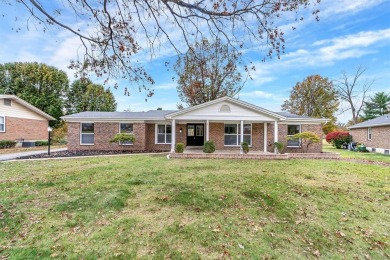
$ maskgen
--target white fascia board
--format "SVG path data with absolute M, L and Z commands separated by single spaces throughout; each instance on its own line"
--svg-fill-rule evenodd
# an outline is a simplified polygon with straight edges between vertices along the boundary
M 233 103 L 253 110 L 280 120 L 286 119 L 285 117 L 268 110 L 265 109 L 251 104 L 246 102 L 229 97 L 224 97 L 214 100 L 195 106 L 191 107 L 172 113 L 165 116 L 165 118 L 170 119 L 179 119 L 178 116 L 195 110 L 215 104 L 225 101 L 228 101 Z
M 242 120 L 247 121 L 262 121 L 260 122 L 267 121 L 272 122 L 276 121 L 271 118 L 266 118 L 263 116 L 255 117 L 257 116 L 237 116 L 239 115 L 232 116 L 212 115 L 204 115 L 200 116 L 196 115 L 197 116 L 182 115 L 184 116 L 178 116 L 173 118 L 173 119 L 181 121 L 181 120 L 186 121 L 203 121 L 207 120 L 212 121 L 238 121 Z
M 364 128 L 375 127 L 386 126 L 390 126 L 390 123 L 384 123 L 380 124 L 374 124 L 362 126 L 356 126 L 358 127 L 352 126 L 346 128 L 348 129 L 353 129 Z
M 324 119 L 320 119 L 306 118 L 308 119 L 302 118 L 288 118 L 288 119 L 281 121 L 280 124 L 298 123 L 305 124 L 315 124 L 326 123 L 330 120 Z

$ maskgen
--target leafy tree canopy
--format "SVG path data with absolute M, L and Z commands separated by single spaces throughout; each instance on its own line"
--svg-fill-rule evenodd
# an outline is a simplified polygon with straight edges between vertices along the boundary
M 81 79 L 73 82 L 68 92 L 68 97 L 66 103 L 66 109 L 68 114 L 76 113 L 84 111 L 116 111 L 117 105 L 115 98 L 111 91 L 109 89 L 105 89 L 102 85 L 93 84 L 91 80 L 87 79 Z
M 179 56 L 175 66 L 175 70 L 179 76 L 177 90 L 182 101 L 191 106 L 203 103 L 225 96 L 233 96 L 241 90 L 242 86 L 238 85 L 241 80 L 241 75 L 237 69 L 237 65 L 240 55 L 231 55 L 227 47 L 218 39 L 211 44 L 207 39 L 203 39 L 201 42 L 197 43 L 189 49 L 185 55 Z
M 57 119 L 57 122 L 50 122 L 51 126 L 56 126 L 59 122 L 60 118 L 63 114 L 64 98 L 68 89 L 68 78 L 66 73 L 54 67 L 34 62 L 27 62 L 25 63 L 19 62 L 12 63 L 0 64 L 0 94 L 13 94 L 33 105 Z
M 303 115 L 311 117 L 326 118 L 331 119 L 334 123 L 336 120 L 335 113 L 338 109 L 339 104 L 337 92 L 332 83 L 328 78 L 317 75 L 311 75 L 302 82 L 298 82 L 291 91 L 289 99 L 284 102 L 281 109 L 297 115 Z
M 267 46 L 267 57 L 278 56 L 285 50 L 284 34 L 280 26 L 282 21 L 286 21 L 286 17 L 293 17 L 297 23 L 302 20 L 301 10 L 310 8 L 311 13 L 318 19 L 318 10 L 310 7 L 321 1 L 299 0 L 280 1 L 276 0 L 239 0 L 184 1 L 180 0 L 172 0 L 102 1 L 71 0 L 57 1 L 27 0 L 2 0 L 0 5 L 14 5 L 20 12 L 20 19 L 25 16 L 25 11 L 29 14 L 27 22 L 28 29 L 31 23 L 45 31 L 54 27 L 60 28 L 69 32 L 78 37 L 81 45 L 79 59 L 71 61 L 70 68 L 75 69 L 79 77 L 86 77 L 90 73 L 94 73 L 98 76 L 125 78 L 134 83 L 150 97 L 154 94 L 153 89 L 149 86 L 155 82 L 139 62 L 139 51 L 147 51 L 152 57 L 159 49 L 165 51 L 168 46 L 180 53 L 183 49 L 190 47 L 199 39 L 221 35 L 223 41 L 232 53 L 238 53 L 240 49 L 251 48 L 263 49 Z
M 390 113 L 390 92 L 388 95 L 384 92 L 379 92 L 374 94 L 374 97 L 370 97 L 370 101 L 366 102 L 365 103 L 365 107 L 363 110 L 364 114 L 363 119 L 366 120 L 372 119 L 388 113 Z

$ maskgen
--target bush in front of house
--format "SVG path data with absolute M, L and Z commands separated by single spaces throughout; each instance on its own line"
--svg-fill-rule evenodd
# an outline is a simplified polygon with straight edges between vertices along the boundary
M 284 148 L 284 144 L 280 142 L 274 142 L 273 144 L 273 148 L 276 149 L 277 153 L 281 154 Z
M 4 149 L 13 148 L 16 146 L 17 142 L 8 140 L 0 140 L 0 149 Z
M 135 140 L 135 136 L 131 134 L 122 133 L 118 133 L 108 142 L 113 143 L 119 143 L 119 145 L 125 145 L 129 143 L 133 143 Z
M 48 146 L 48 143 L 50 142 L 46 141 L 35 141 L 35 146 Z M 51 143 L 52 145 L 52 142 Z
M 185 146 L 184 143 L 177 143 L 175 147 L 175 152 L 178 153 L 183 153 L 184 151 Z
M 206 153 L 211 153 L 215 152 L 215 145 L 214 141 L 206 141 L 204 144 L 203 148 L 203 152 Z
M 242 142 L 241 145 L 243 151 L 246 155 L 249 151 L 249 143 L 247 142 Z
M 329 144 L 330 143 L 338 149 L 341 149 L 343 144 L 345 143 L 349 144 L 348 143 L 352 142 L 352 136 L 346 131 L 333 131 L 335 132 L 328 133 L 326 136 L 326 140 Z
M 309 146 L 315 143 L 319 143 L 320 141 L 320 137 L 316 134 L 313 132 L 306 131 L 308 132 L 303 132 L 295 134 L 291 137 L 288 138 L 291 140 L 295 140 L 299 139 L 303 153 L 307 153 L 309 149 Z

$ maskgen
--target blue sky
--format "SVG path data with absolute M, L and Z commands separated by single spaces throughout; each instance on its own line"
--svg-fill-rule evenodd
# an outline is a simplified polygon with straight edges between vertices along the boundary
M 352 74 L 359 65 L 368 68 L 362 80 L 375 80 L 370 94 L 380 91 L 390 92 L 390 2 L 378 0 L 323 0 L 319 6 L 320 11 L 320 21 L 316 22 L 309 16 L 292 32 L 291 28 L 292 22 L 287 20 L 281 21 L 281 25 L 285 27 L 286 51 L 279 60 L 275 58 L 262 63 L 263 52 L 247 50 L 245 56 L 245 60 L 252 60 L 256 65 L 256 71 L 252 72 L 253 80 L 248 80 L 239 95 L 240 99 L 274 111 L 280 111 L 282 102 L 288 98 L 290 90 L 298 82 L 303 81 L 308 75 L 319 74 L 332 80 L 340 78 L 342 71 Z M 0 18 L 0 63 L 20 61 L 38 61 L 57 67 L 67 72 L 72 81 L 74 73 L 68 69 L 69 60 L 75 58 L 80 45 L 79 39 L 65 31 L 54 29 L 44 33 L 31 22 L 27 31 L 25 17 L 14 5 L 1 10 L 5 17 Z M 120 88 L 113 91 L 118 103 L 118 111 L 129 109 L 133 111 L 144 111 L 161 107 L 165 109 L 176 109 L 176 104 L 180 102 L 176 90 L 176 84 L 171 78 L 176 75 L 164 66 L 165 61 L 175 61 L 175 51 L 163 48 L 163 51 L 157 51 L 152 59 L 147 52 L 141 53 L 144 65 L 148 71 L 155 79 L 155 96 L 144 102 L 145 93 L 138 93 L 136 86 L 131 87 L 132 92 L 130 97 L 122 95 L 124 87 L 128 87 L 125 82 L 119 82 Z M 338 116 L 339 121 L 345 122 L 351 118 L 351 114 L 347 112 Z M 22 28 L 17 33 L 10 28 Z M 20 18 L 15 21 L 15 15 Z

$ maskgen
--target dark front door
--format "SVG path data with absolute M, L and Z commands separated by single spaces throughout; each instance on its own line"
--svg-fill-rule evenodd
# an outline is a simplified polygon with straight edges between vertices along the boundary
M 204 124 L 187 124 L 187 146 L 203 146 L 204 142 Z

